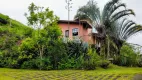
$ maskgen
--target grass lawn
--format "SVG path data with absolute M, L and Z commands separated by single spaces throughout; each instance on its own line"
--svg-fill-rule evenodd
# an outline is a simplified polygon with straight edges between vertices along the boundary
M 142 72 L 142 68 L 135 68 L 119 67 L 114 67 L 116 68 L 112 67 L 114 68 L 104 69 L 98 68 L 95 70 L 86 71 L 82 70 L 57 70 L 47 71 L 31 70 L 15 69 L 0 68 L 0 80 L 142 80 L 142 78 L 140 79 L 138 79 L 138 78 L 134 79 L 134 75 L 135 77 L 137 73 L 139 78 L 139 75 L 141 77 Z

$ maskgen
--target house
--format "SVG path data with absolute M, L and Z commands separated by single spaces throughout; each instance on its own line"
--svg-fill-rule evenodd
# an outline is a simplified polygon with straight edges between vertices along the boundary
M 96 44 L 97 43 L 95 38 L 96 37 L 92 36 L 92 26 L 86 21 L 82 21 L 76 20 L 72 21 L 64 20 L 60 20 L 59 19 L 58 24 L 62 31 L 62 35 L 65 37 L 67 37 L 72 40 L 76 39 L 80 39 L 84 42 L 87 42 L 91 44 Z

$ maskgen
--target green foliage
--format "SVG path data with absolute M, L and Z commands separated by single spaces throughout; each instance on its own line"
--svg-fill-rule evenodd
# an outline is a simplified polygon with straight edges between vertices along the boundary
M 38 49 L 37 53 L 38 53 L 41 60 L 43 59 L 44 55 L 50 55 L 52 59 L 51 58 L 51 62 L 53 63 L 53 68 L 56 69 L 57 69 L 57 67 L 59 59 L 60 58 L 56 57 L 60 55 L 60 51 L 58 50 L 63 49 L 59 46 L 60 42 L 58 39 L 61 35 L 61 31 L 57 25 L 57 23 L 58 17 L 53 14 L 53 11 L 50 11 L 48 8 L 44 9 L 44 7 L 41 7 L 37 6 L 33 3 L 32 2 L 28 8 L 29 12 L 29 17 L 26 13 L 25 16 L 27 17 L 28 23 L 29 25 L 33 26 L 34 29 L 37 29 L 37 36 L 35 33 L 34 38 L 36 40 L 36 44 Z M 42 66 L 43 63 L 41 61 L 40 66 Z M 43 67 L 39 68 L 41 69 Z M 55 46 L 57 47 L 54 47 Z
M 83 68 L 88 70 L 92 70 L 96 68 L 96 67 L 100 65 L 101 57 L 99 56 L 98 55 L 95 50 L 92 50 L 91 47 L 88 51 L 88 52 L 85 57 L 84 63 L 83 64 Z
M 41 61 L 39 58 L 35 60 L 37 61 L 35 62 L 37 67 L 38 67 L 38 69 L 46 70 L 50 70 L 53 69 L 53 65 L 51 63 L 50 57 L 45 57 L 47 58 L 43 58 Z
M 6 67 L 15 68 L 19 68 L 20 64 L 19 66 L 18 61 L 19 52 L 17 48 L 19 47 L 17 46 L 13 46 L 12 49 L 10 49 L 10 52 L 8 51 L 9 49 L 5 50 L 2 50 L 2 53 L 0 54 L 1 58 L 0 57 L 1 67 Z
M 0 25 L 7 24 L 9 21 L 9 16 L 4 15 L 0 13 Z
M 133 47 L 128 44 L 124 44 L 121 49 L 120 52 L 120 56 L 118 57 L 118 61 L 119 65 L 124 66 L 138 66 L 138 64 L 140 60 L 140 56 L 139 52 L 135 52 Z
M 21 66 L 22 69 L 37 69 L 37 66 L 35 64 L 35 60 L 30 60 L 23 62 L 23 64 Z
M 29 60 L 24 62 L 21 66 L 21 68 L 26 69 L 37 69 L 48 70 L 52 69 L 52 66 L 48 57 L 47 58 L 43 58 L 42 60 L 39 58 Z
M 57 23 L 58 17 L 54 15 L 52 10 L 51 12 L 48 8 L 44 9 L 43 7 L 39 7 L 35 5 L 32 3 L 29 7 L 29 16 L 27 15 L 28 22 L 31 26 L 35 27 L 33 29 L 24 25 L 20 23 L 15 20 L 11 19 L 10 20 L 11 25 L 9 24 L 4 25 L 0 26 L 0 67 L 18 68 L 29 69 L 52 70 L 50 69 L 84 69 L 91 70 L 96 68 L 97 67 L 107 68 L 109 66 L 110 62 L 104 59 L 107 57 L 111 56 L 113 55 L 109 55 L 109 52 L 113 52 L 115 50 L 111 51 L 113 46 L 114 49 L 116 45 L 112 42 L 114 41 L 112 37 L 108 36 L 105 40 L 104 47 L 105 47 L 103 51 L 103 49 L 101 49 L 105 56 L 105 58 L 100 57 L 94 48 L 89 48 L 86 44 L 82 42 L 78 43 L 74 41 L 69 41 L 66 43 L 62 42 L 61 31 Z M 132 66 L 140 64 L 139 56 L 135 54 L 134 49 L 133 51 L 131 47 L 125 46 L 121 48 L 121 54 L 118 58 L 118 61 L 122 61 L 120 62 L 123 66 L 124 65 Z M 108 53 L 106 55 L 105 53 L 106 51 Z M 129 58 L 127 58 L 123 57 L 125 56 Z M 107 50 L 111 49 L 108 52 Z
M 33 31 L 34 30 L 26 26 L 15 20 L 9 18 L 8 16 L 3 15 L 3 17 L 1 15 L 2 15 L 1 13 L 0 17 L 1 18 L 8 19 L 6 20 L 10 21 L 10 24 L 4 24 L 1 26 L 0 27 L 0 52 L 1 53 L 0 56 L 1 56 L 0 61 L 1 62 L 0 66 L 3 67 L 18 68 L 20 68 L 21 63 L 22 64 L 20 60 L 22 59 L 19 58 L 21 54 L 20 55 L 21 51 L 20 52 L 19 47 L 21 44 L 23 39 L 29 36 L 30 38 L 31 36 L 31 34 Z M 5 16 L 5 18 L 4 17 Z
M 76 67 L 76 60 L 73 58 L 69 59 L 66 60 L 62 59 L 60 63 L 59 61 L 59 63 L 58 69 L 75 69 Z
M 129 15 L 135 15 L 135 14 L 132 9 L 127 9 L 127 8 L 125 4 L 126 3 L 122 3 L 121 0 L 111 0 L 109 1 L 105 4 L 103 9 L 101 13 L 101 11 L 98 6 L 97 4 L 98 3 L 93 0 L 89 0 L 86 5 L 83 6 L 79 8 L 75 16 L 75 19 L 82 20 L 86 20 L 96 29 L 98 34 L 100 34 L 96 37 L 99 37 L 99 40 L 97 39 L 95 39 L 99 41 L 96 42 L 99 42 L 101 44 L 101 48 L 104 48 L 101 51 L 103 56 L 107 59 L 110 55 L 112 57 L 114 55 L 119 54 L 120 50 L 121 47 L 125 40 L 126 40 L 132 35 L 138 32 L 142 31 L 142 29 L 141 25 L 138 25 L 131 20 L 124 19 Z M 95 34 L 94 36 L 96 36 Z
M 87 48 L 89 47 L 85 47 L 83 42 L 79 43 L 77 43 L 73 41 L 68 41 L 66 44 L 66 48 L 68 57 L 71 58 L 69 57 L 74 57 L 76 60 L 79 56 L 83 55 L 84 56 L 87 52 Z
M 47 34 L 46 37 L 50 38 L 50 40 L 57 40 L 61 35 L 62 34 L 61 31 L 60 27 L 56 24 L 48 26 L 45 26 L 44 30 L 45 30 Z M 42 32 L 41 33 L 42 35 Z
M 83 64 L 84 60 L 83 56 L 81 56 L 77 59 L 76 59 L 72 57 L 70 59 L 66 58 L 68 59 L 64 58 L 61 58 L 63 59 L 59 62 L 58 69 L 82 69 L 83 68 Z
M 142 67 L 142 55 L 140 55 L 140 59 L 138 65 L 140 67 Z
M 21 37 L 21 38 L 29 36 L 31 37 L 31 33 L 33 32 L 33 29 L 27 26 L 26 26 L 19 22 L 15 20 L 11 19 L 7 16 L 2 14 L 0 14 L 0 18 L 4 19 L 8 21 L 8 24 L 4 24 L 1 26 L 0 27 L 0 28 L 4 28 L 5 30 L 15 34 Z
M 31 49 L 34 48 L 35 42 L 32 38 L 25 38 L 27 39 L 23 40 L 21 46 L 20 44 L 20 48 L 24 51 L 27 49 Z
M 66 56 L 66 52 L 64 44 L 59 40 L 54 40 L 50 41 L 50 43 L 48 45 L 48 50 L 47 48 L 48 54 L 45 55 L 51 56 L 49 57 L 52 59 L 50 59 L 53 65 L 54 70 L 55 69 L 58 69 L 58 62 L 60 62 L 62 58 L 65 58 Z
M 37 29 L 41 29 L 43 27 L 48 26 L 57 22 L 58 18 L 57 16 L 53 15 L 53 11 L 50 11 L 48 8 L 44 9 L 44 7 L 41 7 L 37 6 L 33 3 L 32 2 L 28 8 L 29 12 L 29 17 L 26 12 L 25 15 L 27 18 L 29 26 L 30 25 Z
M 27 61 L 31 59 L 35 58 L 39 55 L 37 53 L 38 49 L 36 47 L 36 42 L 31 38 L 26 38 L 26 39 L 22 41 L 21 45 L 19 46 L 20 54 L 18 58 L 19 59 L 21 64 L 25 61 Z
M 58 69 L 82 69 L 83 67 L 84 57 L 86 53 L 87 55 L 87 47 L 84 46 L 84 43 L 80 42 L 82 43 L 77 43 L 73 41 L 69 41 L 66 43 L 64 43 L 64 47 L 65 45 L 64 49 L 67 50 L 65 52 L 67 53 L 63 56 L 65 57 L 62 57 L 61 61 L 59 62 Z
M 110 62 L 107 60 L 101 60 L 100 65 L 101 67 L 105 69 L 109 67 Z

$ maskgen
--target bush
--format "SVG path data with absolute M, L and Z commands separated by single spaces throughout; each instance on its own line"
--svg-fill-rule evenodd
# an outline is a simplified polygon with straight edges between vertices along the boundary
M 48 57 L 44 58 L 42 60 L 39 58 L 36 59 L 35 62 L 36 67 L 41 70 L 49 70 L 53 69 L 53 66 L 51 65 L 50 58 Z
M 22 55 L 30 56 L 34 57 L 34 58 L 38 56 L 37 51 L 38 53 L 38 48 L 37 48 L 35 40 L 32 38 L 27 38 L 25 39 L 24 39 L 19 47 L 20 50 Z
M 138 63 L 138 66 L 141 67 L 142 67 L 142 55 L 140 55 L 140 59 Z
M 2 23 L 3 24 L 7 24 L 8 22 L 9 16 L 4 15 L 0 13 L 0 25 Z
M 4 62 L 2 54 L 2 52 L 0 52 L 0 67 L 3 67 L 4 66 Z
M 36 69 L 37 67 L 35 63 L 35 62 L 34 58 L 33 60 L 31 60 L 23 62 L 23 64 L 21 66 L 22 69 Z
M 40 58 L 36 58 L 36 59 L 29 60 L 24 62 L 23 63 L 21 67 L 21 68 L 26 69 L 34 69 L 47 70 L 51 70 L 52 68 L 51 64 L 50 63 L 49 58 L 44 58 L 41 60 Z
M 83 60 L 83 56 L 81 56 L 77 59 L 73 58 L 73 57 L 70 59 L 66 58 L 68 59 L 64 59 L 64 57 L 61 61 L 60 63 L 59 61 L 58 69 L 81 69 L 82 67 Z
M 69 58 L 73 57 L 77 59 L 79 57 L 82 55 L 87 53 L 87 48 L 85 44 L 82 43 L 84 42 L 78 43 L 77 43 L 73 41 L 68 41 L 70 42 L 67 42 L 65 46 L 67 53 L 67 54 Z
M 134 46 L 132 46 L 128 44 L 124 44 L 121 49 L 120 51 L 120 55 L 119 55 L 117 60 L 117 64 L 123 66 L 138 66 L 138 63 L 140 66 L 140 56 L 139 52 L 136 52 L 133 47 Z
M 142 67 L 142 62 L 141 60 L 138 64 L 138 67 Z
M 96 64 L 92 63 L 90 63 L 87 61 L 86 60 L 83 64 L 83 69 L 88 70 L 92 70 L 96 69 Z
M 84 63 L 83 64 L 83 68 L 87 70 L 92 70 L 96 68 L 96 67 L 100 65 L 101 57 L 100 59 L 100 55 L 99 57 L 95 50 L 93 51 L 90 47 L 87 54 L 85 57 Z
M 66 60 L 62 59 L 60 63 L 59 61 L 58 69 L 71 69 L 75 68 L 76 62 L 74 58 L 70 58 L 72 59 L 68 59 Z
M 105 69 L 108 68 L 108 67 L 110 63 L 108 60 L 102 60 L 100 64 L 101 67 Z

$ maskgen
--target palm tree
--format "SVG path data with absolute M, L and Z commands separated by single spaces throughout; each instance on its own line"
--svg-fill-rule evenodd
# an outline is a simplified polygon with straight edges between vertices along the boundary
M 78 9 L 77 13 L 75 17 L 76 18 L 82 19 L 84 20 L 88 20 L 92 25 L 93 26 L 97 28 L 98 27 L 103 27 L 105 29 L 106 33 L 109 33 L 112 26 L 110 25 L 113 23 L 117 20 L 123 17 L 123 16 L 130 15 L 130 14 L 135 15 L 133 11 L 134 10 L 128 9 L 126 9 L 126 5 L 124 3 L 120 3 L 120 0 L 112 0 L 107 3 L 104 8 L 102 12 L 102 14 L 100 11 L 97 5 L 97 3 L 92 0 L 90 0 L 86 5 Z M 124 9 L 120 11 L 116 11 L 120 8 L 123 7 Z
M 141 25 L 137 25 L 134 21 L 130 20 L 127 20 L 125 17 L 124 19 L 118 22 L 116 22 L 114 26 L 115 26 L 115 30 L 114 30 L 117 34 L 114 35 L 118 37 L 116 38 L 119 38 L 121 40 L 126 40 L 131 36 L 136 33 L 140 31 L 142 31 L 142 26 Z
M 104 51 L 105 53 L 103 54 L 107 54 L 111 53 L 109 51 L 111 45 L 110 42 L 114 42 L 114 44 L 118 40 L 116 35 L 114 34 L 116 34 L 120 35 L 119 34 L 115 32 L 119 32 L 114 30 L 119 27 L 116 24 L 115 26 L 116 22 L 119 22 L 120 25 L 122 23 L 120 22 L 119 21 L 119 20 L 128 15 L 135 15 L 133 11 L 134 10 L 128 9 L 127 9 L 125 4 L 120 2 L 120 0 L 110 0 L 104 7 L 103 11 L 101 13 L 97 5 L 97 3 L 92 0 L 90 0 L 86 5 L 81 7 L 82 8 L 79 8 L 76 15 L 75 14 L 75 19 L 86 20 L 95 28 L 96 28 L 97 31 L 100 37 L 104 38 L 104 40 L 101 40 L 101 44 L 102 48 L 104 45 L 105 50 Z M 133 34 L 138 31 L 130 30 L 128 33 L 124 30 L 126 33 L 125 37 L 126 35 L 128 38 L 129 34 Z M 124 40 L 121 38 L 120 36 L 120 40 Z M 107 44 L 109 46 L 105 46 Z M 123 35 L 125 34 L 123 33 L 122 33 Z M 118 42 L 122 42 L 120 41 L 118 41 Z M 126 27 L 125 25 L 124 27 Z M 137 30 L 136 28 L 135 30 Z M 123 31 L 123 28 L 122 29 Z M 110 40 L 107 40 L 108 39 Z M 117 47 L 117 44 L 116 45 Z
M 142 31 L 142 26 L 141 25 L 137 25 L 134 21 L 130 20 L 129 20 L 126 18 L 123 19 L 118 21 L 117 20 L 114 24 L 114 27 L 112 31 L 112 34 L 114 35 L 111 35 L 116 37 L 113 39 L 116 39 L 115 42 L 120 49 L 124 40 L 125 41 L 131 36 L 141 31 Z

